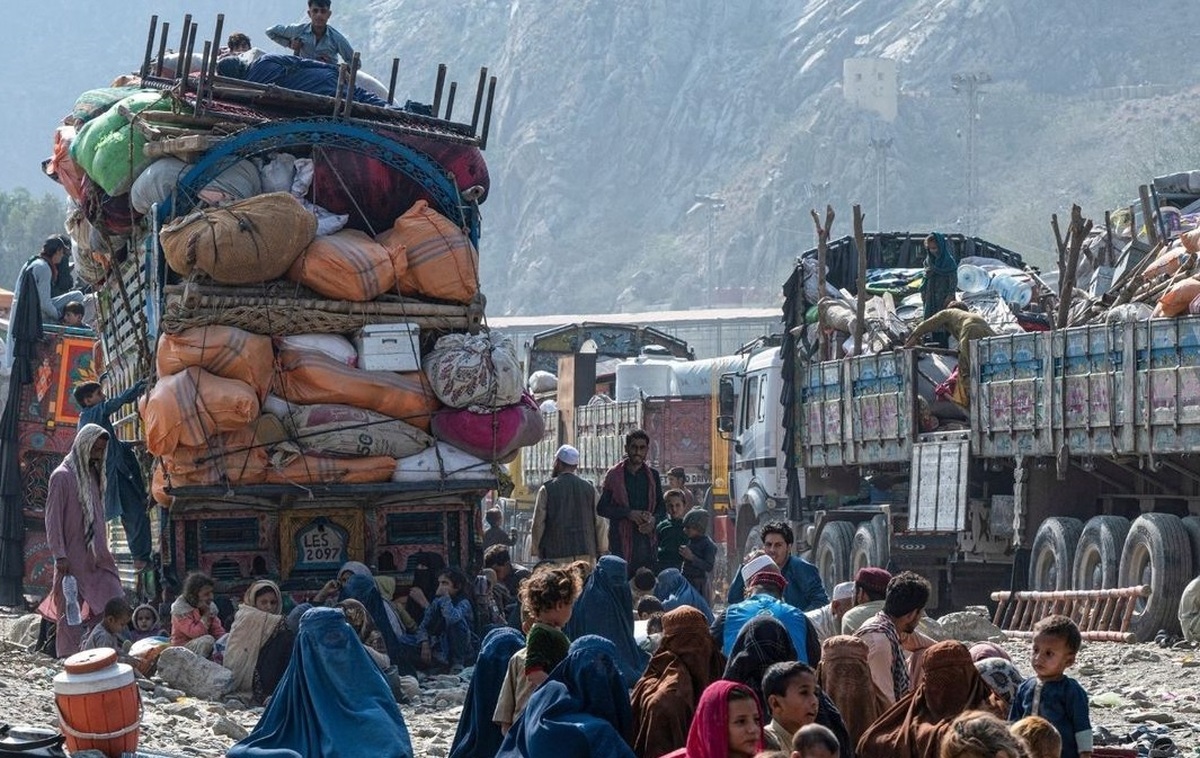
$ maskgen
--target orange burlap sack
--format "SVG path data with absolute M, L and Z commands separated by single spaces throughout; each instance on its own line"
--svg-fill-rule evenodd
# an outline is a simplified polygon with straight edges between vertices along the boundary
M 1142 274 L 1143 279 L 1148 281 L 1163 275 L 1174 275 L 1189 255 L 1181 246 L 1177 245 L 1161 252 L 1159 256 L 1145 268 Z
M 162 457 L 163 466 L 172 486 L 228 484 L 247 484 L 260 483 L 265 479 L 269 461 L 265 448 L 258 446 L 253 426 L 213 436 L 209 444 L 197 448 L 179 446 L 173 453 Z
M 1173 284 L 1160 296 L 1156 312 L 1164 316 L 1173 317 L 1187 313 L 1190 304 L 1200 293 L 1200 280 L 1193 278 L 1187 278 Z
M 197 270 L 219 283 L 237 285 L 255 284 L 282 277 L 314 238 L 317 225 L 316 217 L 287 192 L 274 192 L 252 197 L 220 207 L 200 210 L 171 222 L 160 230 L 159 241 L 171 270 L 186 276 Z
M 149 394 L 139 399 L 139 410 L 145 424 L 147 450 L 155 456 L 168 456 L 180 447 L 204 447 L 214 435 L 246 427 L 259 415 L 260 403 L 254 389 L 244 382 L 219 377 L 198 367 L 190 367 L 177 374 L 161 377 Z
M 188 329 L 176 334 L 161 334 L 155 355 L 157 372 L 160 377 L 178 373 L 195 365 L 217 376 L 244 382 L 253 388 L 261 401 L 265 399 L 269 390 L 273 371 L 274 355 L 270 337 L 254 334 L 231 326 L 205 326 Z
M 282 468 L 272 468 L 267 471 L 266 483 L 281 484 L 293 483 L 300 484 L 362 484 L 386 482 L 390 481 L 396 466 L 396 459 L 386 456 L 379 456 L 359 458 L 330 458 L 307 455 L 298 457 Z
M 283 347 L 279 353 L 271 393 L 293 403 L 306 404 L 339 403 L 377 412 L 405 422 L 427 432 L 430 427 L 431 414 L 442 407 L 423 372 L 399 373 L 383 371 L 366 371 L 350 367 L 318 352 Z
M 391 256 L 386 248 L 361 231 L 344 230 L 331 235 L 316 237 L 289 268 L 286 278 L 300 283 L 331 299 L 360 302 L 371 301 L 395 287 L 396 277 Z
M 1180 237 L 1180 241 L 1187 252 L 1196 252 L 1200 251 L 1200 227 L 1184 233 Z
M 428 206 L 426 200 L 420 200 L 394 222 L 393 228 L 376 237 L 377 241 L 390 251 L 404 250 L 407 263 L 403 271 L 397 266 L 399 291 L 404 295 L 418 296 L 466 304 L 477 294 L 479 287 L 478 254 L 467 235 L 449 220 Z

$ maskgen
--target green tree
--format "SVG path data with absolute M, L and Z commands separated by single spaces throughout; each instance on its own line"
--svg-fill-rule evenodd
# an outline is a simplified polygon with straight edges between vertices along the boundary
M 63 232 L 67 210 L 65 199 L 48 192 L 36 198 L 26 188 L 17 188 L 10 192 L 0 192 L 0 287 L 11 289 L 15 284 L 17 276 L 23 263 L 40 250 L 42 242 L 50 235 Z

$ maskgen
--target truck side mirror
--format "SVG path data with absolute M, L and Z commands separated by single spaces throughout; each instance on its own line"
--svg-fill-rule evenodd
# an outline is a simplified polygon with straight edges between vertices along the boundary
M 734 431 L 734 419 L 736 403 L 732 378 L 724 375 L 719 381 L 718 412 L 716 423 L 718 433 L 724 438 L 729 439 Z

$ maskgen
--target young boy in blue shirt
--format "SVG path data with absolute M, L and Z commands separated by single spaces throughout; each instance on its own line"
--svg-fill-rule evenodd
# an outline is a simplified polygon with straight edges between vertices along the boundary
M 1093 745 L 1087 693 L 1077 681 L 1064 675 L 1065 670 L 1073 665 L 1082 641 L 1078 626 L 1066 616 L 1052 615 L 1041 620 L 1034 627 L 1033 647 L 1031 662 L 1036 675 L 1026 680 L 1019 688 L 1010 708 L 1009 721 L 1015 722 L 1028 716 L 1041 716 L 1050 722 L 1060 734 L 1062 741 L 1062 758 L 1091 758 Z
M 684 577 L 707 601 L 712 601 L 709 589 L 709 576 L 714 569 L 717 553 L 717 546 L 707 534 L 709 516 L 708 512 L 700 508 L 693 508 L 683 517 L 683 530 L 688 543 L 678 549 L 679 555 L 683 560 L 682 573 Z

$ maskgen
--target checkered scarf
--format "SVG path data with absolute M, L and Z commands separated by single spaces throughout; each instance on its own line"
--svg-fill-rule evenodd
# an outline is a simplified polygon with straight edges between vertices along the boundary
M 888 641 L 892 649 L 892 662 L 891 669 L 895 699 L 898 700 L 911 689 L 911 682 L 906 661 L 900 641 L 898 630 L 891 618 L 881 611 L 861 626 L 854 636 L 862 637 L 870 633 L 878 633 L 883 635 Z
M 98 471 L 93 472 L 89 465 L 91 452 L 97 440 L 102 436 L 107 438 L 108 434 L 103 428 L 95 424 L 86 424 L 78 431 L 70 452 L 65 463 L 75 476 L 81 507 L 85 541 L 89 552 L 94 556 L 95 552 L 95 515 L 97 511 L 103 512 L 103 494 L 106 488 L 105 461 L 108 450 L 98 463 Z M 101 502 L 95 502 L 98 496 Z

